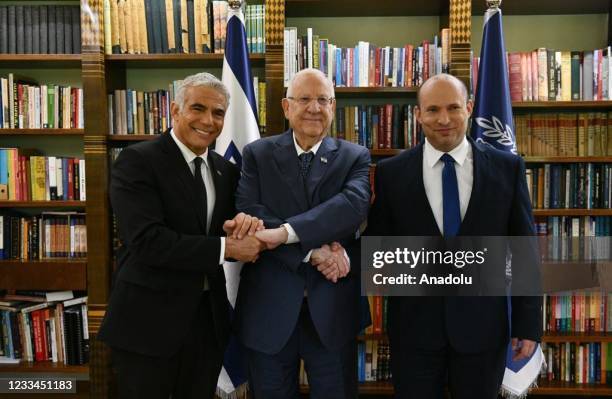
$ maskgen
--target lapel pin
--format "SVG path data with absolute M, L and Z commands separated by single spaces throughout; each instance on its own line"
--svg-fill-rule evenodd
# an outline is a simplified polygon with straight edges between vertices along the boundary
M 216 171 L 219 176 L 222 176 L 222 173 L 221 172 L 217 170 L 218 171 Z
M 328 161 L 326 157 L 322 157 L 320 158 L 321 162 L 326 164 Z

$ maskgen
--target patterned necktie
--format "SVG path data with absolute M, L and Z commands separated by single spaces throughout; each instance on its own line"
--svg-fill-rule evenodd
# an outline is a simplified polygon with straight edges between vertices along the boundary
M 442 173 L 443 199 L 443 224 L 444 236 L 449 237 L 457 235 L 461 222 L 459 195 L 457 178 L 455 170 L 455 162 L 451 155 L 445 154 L 440 158 L 444 163 L 444 167 Z
M 207 226 L 207 198 L 206 189 L 202 175 L 201 168 L 203 161 L 202 157 L 196 157 L 194 160 L 195 169 L 194 174 L 194 185 L 196 196 L 197 203 L 198 207 L 198 211 L 202 214 L 204 223 L 205 230 Z
M 314 154 L 311 152 L 305 152 L 299 155 L 300 165 L 300 172 L 303 178 L 306 178 L 308 174 L 312 161 L 314 158 Z

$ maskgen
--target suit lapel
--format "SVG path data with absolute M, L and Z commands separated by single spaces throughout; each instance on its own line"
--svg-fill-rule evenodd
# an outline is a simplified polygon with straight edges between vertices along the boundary
M 302 210 L 308 209 L 307 197 L 304 188 L 303 182 L 300 176 L 299 165 L 297 155 L 292 136 L 292 131 L 290 130 L 280 136 L 276 142 L 277 148 L 273 153 L 274 160 L 280 172 L 281 178 L 289 188 L 289 189 Z
M 306 188 L 308 195 L 309 202 L 312 204 L 314 200 L 314 194 L 318 186 L 321 182 L 330 168 L 337 155 L 337 148 L 335 140 L 326 136 L 322 141 L 316 155 L 313 160 L 310 170 L 306 180 Z
M 222 168 L 218 165 L 218 161 L 209 148 L 208 159 L 208 165 L 210 166 L 214 184 L 216 197 L 209 230 L 210 233 L 221 231 L 222 223 L 225 221 L 220 217 L 223 213 L 221 208 L 231 199 L 230 197 L 229 188 L 223 175 Z
M 460 235 L 468 235 L 473 224 L 477 217 L 479 211 L 482 207 L 483 196 L 488 188 L 488 181 L 492 178 L 488 175 L 490 171 L 488 155 L 479 144 L 475 143 L 470 139 L 468 139 L 472 147 L 473 161 L 473 181 L 471 193 L 467 209 L 458 233 Z
M 162 140 L 164 150 L 168 155 L 168 166 L 170 170 L 170 176 L 177 177 L 180 182 L 185 195 L 190 203 L 195 205 L 196 201 L 196 197 L 194 183 L 194 177 L 181 152 L 168 131 L 166 131 L 159 140 Z M 203 216 L 198 210 L 199 208 L 193 206 L 192 208 L 198 219 L 202 231 L 206 231 L 206 227 L 204 223 Z

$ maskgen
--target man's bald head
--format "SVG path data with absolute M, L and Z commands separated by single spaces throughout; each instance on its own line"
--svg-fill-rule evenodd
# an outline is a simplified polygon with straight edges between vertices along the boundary
M 301 84 L 306 77 L 315 77 L 326 83 L 329 88 L 330 92 L 330 97 L 335 97 L 334 88 L 333 82 L 321 71 L 317 69 L 313 68 L 306 68 L 296 73 L 290 81 L 288 86 L 287 93 L 287 97 L 292 97 L 294 92 L 297 85 Z
M 426 80 L 420 88 L 417 97 L 419 105 L 421 105 L 421 93 L 427 91 L 429 87 L 437 82 L 444 81 L 448 82 L 454 85 L 458 88 L 466 103 L 467 103 L 468 99 L 468 91 L 464 83 L 460 80 L 454 76 L 446 73 L 442 73 L 433 76 Z

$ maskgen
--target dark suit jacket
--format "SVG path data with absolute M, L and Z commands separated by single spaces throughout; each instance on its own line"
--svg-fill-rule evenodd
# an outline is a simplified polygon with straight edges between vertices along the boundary
M 123 243 L 118 260 L 115 288 L 112 292 L 105 318 L 100 329 L 99 338 L 114 347 L 152 356 L 170 356 L 178 350 L 183 338 L 192 324 L 201 300 L 206 275 L 209 284 L 215 331 L 220 344 L 224 349 L 229 330 L 229 304 L 227 299 L 223 269 L 219 264 L 220 254 L 220 238 L 223 222 L 235 216 L 234 195 L 239 177 L 239 169 L 209 149 L 208 156 L 216 192 L 216 201 L 208 235 L 206 235 L 202 215 L 196 212 L 193 176 L 178 147 L 168 132 L 153 140 L 125 148 L 112 166 L 110 193 L 112 207 L 118 219 L 119 230 Z
M 508 342 L 508 319 L 506 297 L 392 297 L 389 306 L 389 333 L 392 339 L 396 336 L 409 344 L 422 348 L 441 348 L 447 341 L 457 350 L 467 352 L 477 352 Z M 525 177 L 524 163 L 519 157 L 484 146 L 469 140 L 473 151 L 474 180 L 468 207 L 458 234 L 462 236 L 533 236 L 534 232 L 532 213 Z M 367 235 L 380 236 L 441 236 L 425 191 L 422 170 L 424 144 L 420 143 L 416 148 L 378 163 L 375 178 L 375 197 L 368 221 Z M 542 333 L 541 296 L 512 297 L 512 336 L 539 341 Z M 537 247 L 512 247 L 513 257 L 532 260 L 531 265 L 538 261 Z M 513 262 L 513 278 L 517 281 L 524 277 L 520 268 L 521 262 Z M 499 273 L 504 274 L 504 262 L 501 258 Z
M 299 243 L 280 246 L 271 251 L 264 251 L 256 263 L 243 266 L 238 297 L 236 320 L 239 337 L 246 346 L 264 353 L 275 354 L 283 348 L 296 325 L 306 289 L 311 316 L 323 344 L 330 349 L 339 349 L 359 330 L 359 266 L 358 259 L 352 259 L 351 274 L 335 284 L 326 280 L 313 266 L 302 262 L 308 251 L 336 240 L 348 245 L 353 240 L 361 223 L 366 219 L 370 201 L 369 172 L 370 155 L 366 149 L 348 142 L 325 137 L 314 158 L 306 183 L 302 179 L 291 130 L 280 135 L 261 139 L 246 146 L 243 153 L 242 175 L 236 195 L 237 209 L 263 219 L 267 228 L 275 228 L 286 222 L 291 225 L 300 239 Z

